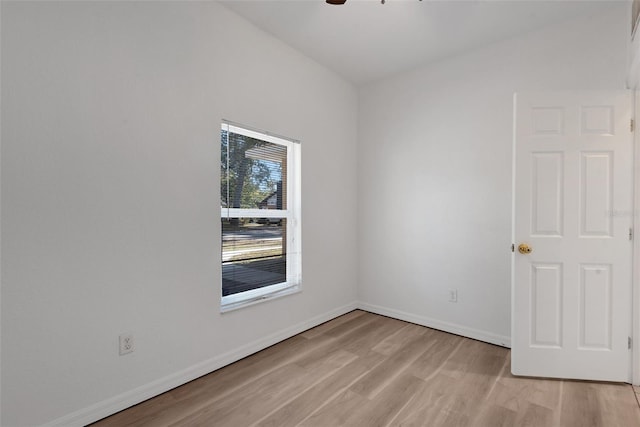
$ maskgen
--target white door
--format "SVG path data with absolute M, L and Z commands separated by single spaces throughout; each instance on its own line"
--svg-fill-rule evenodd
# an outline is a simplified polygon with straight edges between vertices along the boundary
M 631 307 L 632 253 L 631 230 L 633 217 L 632 192 L 632 96 L 629 91 L 520 93 L 515 96 L 514 163 L 514 241 L 512 293 L 512 374 L 518 375 L 616 381 L 630 381 L 630 352 L 627 339 L 631 334 Z M 518 249 L 521 244 L 530 246 L 531 252 L 522 254 Z

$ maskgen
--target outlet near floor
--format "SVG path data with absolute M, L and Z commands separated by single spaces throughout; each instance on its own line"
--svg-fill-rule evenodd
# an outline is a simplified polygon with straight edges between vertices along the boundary
M 450 289 L 449 292 L 449 302 L 457 303 L 458 299 L 457 293 L 457 289 Z
M 119 336 L 119 353 L 121 356 L 129 353 L 133 352 L 134 348 L 133 335 L 129 333 L 125 334 L 123 334 Z

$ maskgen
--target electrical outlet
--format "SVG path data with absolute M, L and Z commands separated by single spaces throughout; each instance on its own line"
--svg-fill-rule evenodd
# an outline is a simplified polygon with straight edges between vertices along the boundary
M 458 299 L 457 293 L 457 289 L 450 289 L 449 292 L 449 302 L 452 302 L 457 303 Z
M 121 356 L 126 354 L 131 353 L 134 351 L 134 346 L 133 335 L 130 333 L 126 333 L 128 334 L 123 334 L 119 336 L 119 353 Z

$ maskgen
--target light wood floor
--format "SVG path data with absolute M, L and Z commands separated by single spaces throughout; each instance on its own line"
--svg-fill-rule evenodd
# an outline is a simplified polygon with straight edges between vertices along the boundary
M 96 423 L 93 427 L 124 426 L 340 426 L 500 426 L 627 427 L 640 426 L 640 411 L 633 386 L 621 384 L 517 378 L 510 375 L 510 353 L 507 349 L 389 318 L 361 311 L 354 311 L 303 333 L 215 372 Z

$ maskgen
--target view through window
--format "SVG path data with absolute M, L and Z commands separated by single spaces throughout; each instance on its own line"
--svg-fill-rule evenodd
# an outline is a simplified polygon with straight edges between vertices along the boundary
M 300 283 L 300 226 L 299 211 L 300 204 L 299 143 L 225 122 L 221 129 L 221 204 L 222 250 L 222 306 L 229 308 L 250 303 L 297 289 Z

